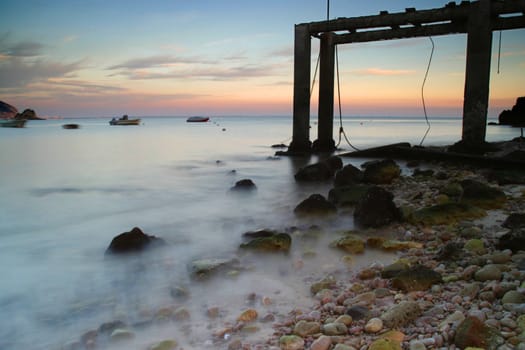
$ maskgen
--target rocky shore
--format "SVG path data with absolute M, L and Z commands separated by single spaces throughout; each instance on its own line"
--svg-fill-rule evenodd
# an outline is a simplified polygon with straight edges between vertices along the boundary
M 311 294 L 311 306 L 301 308 L 290 305 L 276 309 L 280 295 L 263 295 L 256 289 L 246 297 L 246 308 L 241 311 L 224 310 L 224 306 L 208 306 L 204 314 L 209 332 L 207 339 L 187 340 L 178 335 L 135 348 L 155 350 L 183 349 L 274 350 L 327 350 L 450 349 L 525 350 L 525 169 L 512 171 L 486 169 L 442 162 L 416 162 L 402 163 L 387 159 L 365 164 L 363 171 L 335 157 L 304 169 L 295 176 L 298 182 L 333 181 L 334 187 L 328 195 L 318 192 L 296 206 L 295 213 L 298 217 L 318 217 L 326 220 L 336 215 L 354 215 L 357 228 L 342 233 L 324 232 L 323 226 L 287 227 L 280 230 L 264 230 L 244 233 L 237 258 L 201 260 L 190 263 L 189 270 L 196 281 L 205 280 L 212 274 L 230 278 L 251 272 L 243 260 L 247 252 L 261 254 L 263 260 L 281 256 L 311 237 L 313 230 L 317 237 L 331 234 L 334 265 L 320 274 L 304 280 Z M 111 344 L 125 347 L 140 329 L 160 324 L 177 329 L 178 334 L 191 334 L 193 314 L 189 305 L 197 301 L 192 299 L 191 290 L 183 286 L 174 286 L 171 291 L 174 303 L 149 313 L 147 319 L 139 324 L 112 321 L 86 333 L 63 349 L 99 349 Z M 351 263 L 354 257 L 375 250 L 397 254 L 393 264 L 374 263 L 357 269 L 340 267 L 340 261 Z M 317 255 L 316 248 L 288 255 L 293 270 L 305 269 L 307 260 Z

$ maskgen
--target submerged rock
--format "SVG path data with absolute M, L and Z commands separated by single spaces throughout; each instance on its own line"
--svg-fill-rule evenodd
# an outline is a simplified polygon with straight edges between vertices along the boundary
M 378 227 L 386 225 L 399 220 L 401 216 L 400 210 L 396 206 L 393 201 L 394 197 L 392 193 L 378 186 L 372 186 L 366 193 L 356 206 L 354 213 L 354 219 L 357 225 L 365 228 L 372 227 Z
M 365 240 L 362 238 L 354 234 L 348 234 L 343 237 L 331 243 L 332 247 L 338 248 L 350 253 L 356 254 L 364 252 L 365 248 Z
M 363 178 L 363 172 L 359 169 L 351 164 L 345 166 L 335 174 L 334 186 L 337 187 L 348 186 L 353 185 L 357 183 L 362 182 Z
M 333 178 L 337 170 L 342 169 L 342 162 L 341 157 L 335 156 L 327 159 L 314 164 L 312 164 L 300 169 L 295 175 L 296 181 L 301 182 L 316 182 L 325 181 L 329 180 Z
M 240 246 L 241 249 L 246 249 L 258 251 L 263 252 L 287 252 L 290 250 L 292 239 L 290 235 L 286 233 L 274 233 L 270 235 L 259 236 L 254 238 L 246 243 L 242 243 Z M 268 231 L 258 231 L 263 232 L 268 233 Z
M 279 341 L 279 345 L 281 350 L 303 350 L 305 345 L 305 343 L 302 337 L 295 335 L 285 335 L 280 337 Z
M 357 204 L 364 196 L 370 187 L 370 185 L 362 184 L 351 184 L 353 185 L 337 186 L 329 191 L 328 198 L 329 201 L 337 206 L 343 207 L 346 206 L 353 206 Z
M 384 159 L 365 163 L 365 168 L 363 176 L 363 181 L 368 183 L 377 184 L 390 184 L 395 179 L 399 177 L 401 173 L 401 169 L 395 161 L 391 159 Z
M 252 191 L 257 189 L 256 185 L 255 185 L 251 179 L 244 179 L 237 181 L 233 187 L 230 189 L 233 191 Z
M 192 261 L 188 266 L 189 273 L 191 278 L 198 280 L 203 280 L 208 279 L 218 274 L 218 273 L 234 269 L 238 269 L 239 264 L 239 260 L 234 258 L 230 259 L 216 258 L 211 259 L 200 259 Z
M 294 213 L 301 215 L 329 215 L 334 214 L 338 211 L 334 204 L 325 199 L 325 197 L 320 194 L 313 194 L 302 202 L 295 208 Z
M 106 254 L 116 254 L 138 252 L 145 250 L 147 248 L 162 246 L 166 245 L 165 241 L 160 238 L 150 235 L 143 233 L 141 229 L 135 226 L 131 231 L 123 233 L 115 237 L 114 237 L 106 251 Z

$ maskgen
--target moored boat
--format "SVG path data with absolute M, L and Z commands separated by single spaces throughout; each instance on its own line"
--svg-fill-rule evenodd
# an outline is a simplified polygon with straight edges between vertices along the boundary
M 64 124 L 63 123 L 62 128 L 67 129 L 77 129 L 81 127 L 79 126 L 81 125 L 72 123 L 70 124 Z
M 207 122 L 209 119 L 209 117 L 199 116 L 192 116 L 187 119 L 187 122 Z
M 0 127 L 7 127 L 18 128 L 22 128 L 24 127 L 27 120 L 25 119 L 3 119 L 1 120 L 0 121 Z
M 113 118 L 109 123 L 111 125 L 139 125 L 141 120 L 140 118 L 130 119 L 129 118 L 127 115 L 125 115 L 118 119 L 117 118 Z

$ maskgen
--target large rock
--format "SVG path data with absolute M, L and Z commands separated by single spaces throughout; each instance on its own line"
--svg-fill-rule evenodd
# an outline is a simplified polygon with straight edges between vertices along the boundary
M 25 109 L 22 113 L 18 113 L 15 117 L 17 119 L 36 120 L 43 120 L 43 118 L 39 118 L 33 109 Z
M 384 159 L 365 163 L 365 168 L 363 176 L 363 181 L 368 183 L 377 184 L 390 184 L 395 179 L 399 177 L 401 173 L 401 169 L 394 160 L 390 159 Z
M 497 248 L 500 250 L 510 249 L 514 254 L 521 250 L 525 250 L 525 229 L 516 229 L 501 236 L 497 244 Z
M 350 184 L 352 185 L 341 186 L 337 186 L 333 188 L 329 191 L 328 198 L 329 201 L 337 206 L 343 207 L 348 206 L 353 206 L 357 204 L 364 196 L 368 190 L 372 186 L 365 184 Z
M 334 214 L 338 211 L 334 204 L 325 199 L 325 197 L 320 194 L 313 194 L 308 198 L 300 203 L 295 209 L 294 212 L 299 215 L 329 215 Z
M 396 221 L 400 220 L 401 216 L 400 210 L 396 206 L 393 201 L 394 197 L 392 193 L 378 186 L 372 186 L 366 193 L 361 200 L 356 206 L 354 213 L 354 219 L 357 225 L 365 228 L 372 227 L 378 227 L 386 225 Z
M 467 179 L 460 182 L 463 189 L 463 194 L 461 200 L 462 202 L 486 209 L 496 209 L 501 207 L 507 200 L 505 193 L 501 190 L 478 181 Z
M 517 125 L 521 124 L 521 125 L 525 124 L 525 96 L 523 97 L 518 97 L 515 104 L 511 110 L 505 110 L 501 112 L 498 118 L 499 124 L 504 125 Z
M 135 226 L 131 231 L 123 233 L 115 237 L 114 237 L 106 251 L 106 254 L 117 254 L 137 252 L 143 251 L 148 248 L 156 247 L 166 245 L 165 241 L 160 238 L 150 235 L 143 233 L 141 229 Z
M 359 169 L 351 164 L 345 166 L 335 174 L 334 186 L 336 187 L 353 185 L 353 184 L 361 182 L 363 179 L 363 172 Z
M 478 219 L 485 216 L 486 214 L 485 210 L 465 203 L 460 203 L 449 202 L 445 203 L 423 208 L 411 213 L 407 220 L 413 224 L 436 225 L 448 225 L 460 221 Z
M 0 101 L 0 119 L 9 119 L 13 118 L 18 114 L 18 110 L 13 106 L 9 104 L 2 101 Z
M 454 340 L 454 344 L 461 349 L 465 349 L 468 347 L 473 347 L 482 348 L 488 350 L 496 350 L 498 346 L 504 343 L 504 340 L 498 330 L 486 325 L 476 317 L 466 317 L 457 328 Z
M 229 190 L 233 191 L 252 191 L 257 189 L 256 185 L 254 183 L 251 179 L 244 179 L 237 181 L 234 186 Z
M 406 292 L 415 291 L 421 291 L 428 290 L 433 284 L 442 283 L 442 276 L 437 272 L 433 270 L 420 265 L 407 269 L 400 272 L 392 278 L 392 287 L 400 289 Z
M 300 169 L 295 175 L 296 181 L 301 182 L 313 182 L 326 181 L 332 179 L 336 172 L 338 170 L 342 168 L 342 161 L 340 157 L 335 156 L 327 159 L 314 164 L 312 164 Z
M 505 220 L 502 224 L 502 226 L 511 229 L 518 229 L 525 228 L 525 213 L 511 213 Z

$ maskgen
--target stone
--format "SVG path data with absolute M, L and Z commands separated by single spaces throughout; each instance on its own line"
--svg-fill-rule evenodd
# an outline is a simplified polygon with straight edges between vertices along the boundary
M 106 254 L 113 254 L 134 253 L 143 251 L 149 248 L 157 247 L 166 245 L 165 241 L 160 238 L 150 235 L 143 233 L 141 229 L 135 226 L 131 231 L 122 233 L 113 238 L 110 244 L 106 250 Z
M 426 347 L 424 343 L 418 340 L 412 340 L 414 341 L 410 341 L 409 346 L 409 350 L 426 350 Z
M 482 255 L 486 253 L 486 249 L 482 240 L 480 239 L 471 239 L 466 242 L 465 241 L 464 249 L 471 253 L 479 255 Z
M 516 229 L 509 232 L 500 237 L 496 246 L 500 250 L 510 249 L 514 254 L 521 250 L 525 250 L 525 229 Z
M 246 322 L 252 322 L 256 320 L 258 316 L 258 314 L 256 310 L 254 309 L 247 309 L 241 313 L 237 319 L 237 321 Z
M 361 227 L 368 228 L 375 228 L 387 225 L 393 222 L 399 221 L 401 218 L 401 212 L 396 206 L 393 201 L 394 197 L 392 193 L 378 186 L 370 187 L 363 198 L 357 204 L 354 213 L 354 219 L 356 224 Z
M 516 229 L 525 228 L 525 213 L 511 213 L 505 220 L 502 224 L 503 227 L 511 229 Z
M 447 225 L 464 220 L 472 220 L 481 218 L 487 215 L 486 214 L 485 210 L 465 203 L 448 202 L 416 210 L 407 217 L 407 221 L 413 224 L 434 225 Z
M 110 338 L 112 342 L 118 342 L 131 340 L 135 338 L 135 334 L 129 330 L 127 329 L 116 329 L 111 333 Z
M 386 251 L 399 251 L 411 249 L 421 249 L 423 248 L 423 244 L 419 242 L 408 241 L 390 240 L 386 240 L 381 244 L 380 248 Z
M 394 340 L 388 339 L 378 339 L 374 341 L 373 341 L 368 350 L 402 350 L 400 343 Z
M 294 211 L 297 215 L 301 215 L 305 216 L 310 215 L 332 215 L 336 213 L 337 209 L 334 204 L 325 199 L 325 197 L 320 194 L 313 194 L 302 202 L 296 207 Z
M 341 158 L 337 156 L 334 156 L 327 159 L 314 164 L 309 165 L 300 169 L 295 175 L 295 180 L 299 182 L 320 182 L 329 180 L 333 178 L 337 170 L 342 169 L 342 162 Z
M 380 335 L 380 338 L 389 339 L 401 343 L 404 341 L 405 335 L 405 334 L 397 330 L 390 330 Z
M 415 319 L 420 315 L 422 311 L 418 303 L 414 301 L 403 301 L 398 304 L 392 306 L 384 313 L 380 317 L 384 325 L 388 328 L 394 328 L 401 327 L 408 324 Z
M 281 350 L 303 350 L 305 344 L 303 338 L 300 337 L 295 335 L 284 335 L 279 338 L 279 345 Z
M 449 261 L 454 260 L 463 256 L 464 252 L 463 251 L 464 244 L 460 242 L 448 242 L 446 245 L 439 249 L 439 250 L 436 255 L 436 260 L 443 261 Z
M 310 288 L 311 293 L 314 295 L 324 289 L 330 289 L 336 286 L 336 281 L 333 276 L 327 276 L 321 280 L 312 284 Z
M 512 291 L 507 291 L 504 295 L 501 300 L 502 304 L 508 304 L 506 303 L 513 304 L 520 304 L 525 303 L 525 295 L 515 290 L 510 290 Z
M 368 183 L 377 184 L 390 184 L 395 179 L 399 177 L 401 173 L 401 169 L 394 160 L 390 159 L 386 159 L 382 160 L 372 161 L 364 164 L 365 168 L 363 175 L 363 181 Z
M 259 237 L 250 240 L 249 242 L 240 244 L 240 248 L 243 249 L 252 250 L 260 252 L 287 252 L 290 250 L 292 239 L 290 235 L 286 233 L 275 233 L 269 236 Z
M 342 187 L 351 186 L 362 181 L 363 179 L 363 172 L 359 169 L 351 164 L 347 164 L 335 174 L 334 187 Z
M 507 200 L 505 193 L 501 190 L 478 181 L 469 179 L 460 181 L 460 183 L 463 189 L 463 194 L 461 200 L 462 202 L 485 209 L 496 209 L 501 207 Z
M 355 305 L 350 307 L 344 312 L 348 315 L 352 317 L 352 319 L 357 321 L 368 318 L 370 311 L 367 307 L 360 305 Z
M 446 195 L 451 198 L 459 199 L 463 194 L 463 188 L 459 182 L 450 182 L 440 189 L 440 193 Z
M 432 285 L 437 284 L 442 282 L 442 276 L 437 272 L 433 270 L 420 265 L 418 265 L 405 270 L 400 272 L 392 278 L 392 287 L 400 289 L 406 292 L 413 291 L 421 291 L 428 290 Z
M 353 347 L 345 344 L 339 343 L 338 345 L 337 343 L 333 349 L 334 350 L 357 350 Z
M 354 184 L 350 185 L 342 186 L 332 188 L 329 192 L 328 196 L 328 200 L 335 205 L 339 207 L 344 207 L 355 206 L 364 196 L 368 190 L 372 186 L 364 184 Z
M 175 340 L 164 340 L 160 342 L 153 345 L 148 348 L 148 350 L 173 350 L 177 348 L 178 344 Z
M 310 347 L 310 350 L 329 350 L 330 347 L 332 343 L 331 337 L 323 335 L 314 341 Z
M 238 268 L 239 260 L 234 258 L 229 259 L 223 258 L 214 258 L 210 259 L 200 259 L 192 261 L 188 265 L 188 269 L 191 277 L 195 280 L 203 280 L 208 279 L 222 272 L 229 270 Z
M 250 179 L 244 179 L 237 181 L 234 186 L 229 190 L 233 191 L 252 191 L 257 189 L 257 188 L 254 182 Z
M 400 272 L 409 270 L 411 265 L 410 264 L 408 260 L 404 259 L 400 259 L 389 265 L 385 266 L 381 272 L 381 277 L 384 278 L 392 278 L 398 275 Z
M 341 315 L 333 322 L 336 323 L 342 323 L 346 325 L 346 326 L 350 326 L 352 324 L 353 320 L 351 316 L 347 315 Z
M 331 246 L 353 254 L 363 253 L 365 249 L 365 243 L 364 239 L 354 234 L 348 234 L 343 237 L 331 243 Z
M 328 336 L 334 336 L 347 335 L 348 333 L 348 329 L 346 325 L 342 323 L 328 323 L 324 325 L 322 329 L 324 334 Z
M 458 347 L 462 349 L 469 347 L 477 347 L 489 350 L 496 350 L 498 346 L 505 342 L 497 329 L 487 326 L 477 318 L 473 317 L 467 317 L 464 321 L 459 324 L 456 330 L 456 334 L 454 338 L 454 344 Z
M 321 325 L 319 322 L 311 321 L 299 320 L 301 321 L 297 322 L 294 328 L 293 332 L 294 334 L 299 336 L 304 337 L 315 334 L 320 333 L 321 329 Z
M 502 276 L 502 272 L 496 265 L 492 264 L 489 264 L 476 271 L 474 275 L 474 280 L 482 282 L 492 280 L 500 280 Z
M 383 328 L 383 321 L 379 318 L 371 318 L 366 324 L 364 330 L 368 333 L 376 333 L 382 330 Z

